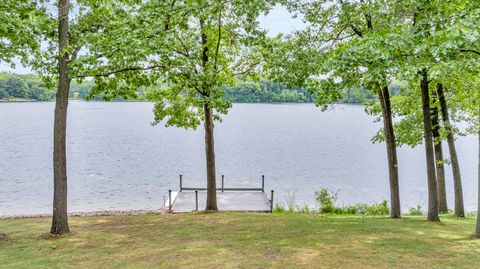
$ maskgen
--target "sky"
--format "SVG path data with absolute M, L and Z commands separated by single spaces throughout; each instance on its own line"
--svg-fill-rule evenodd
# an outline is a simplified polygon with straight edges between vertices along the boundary
M 293 18 L 289 11 L 285 8 L 280 5 L 276 5 L 269 13 L 267 16 L 263 16 L 259 18 L 260 23 L 261 27 L 268 30 L 269 36 L 275 36 L 280 33 L 290 33 L 294 31 L 303 29 L 305 25 L 300 18 Z M 0 72 L 4 72 L 21 73 L 23 74 L 28 73 L 32 73 L 30 69 L 22 66 L 22 65 L 17 63 L 15 68 L 11 68 L 10 65 L 4 63 L 0 63 Z
M 276 5 L 270 12 L 267 16 L 263 16 L 259 18 L 260 23 L 261 27 L 268 30 L 270 36 L 275 36 L 280 33 L 290 33 L 295 31 L 304 29 L 306 24 L 302 22 L 301 18 L 293 18 L 287 9 L 280 5 Z

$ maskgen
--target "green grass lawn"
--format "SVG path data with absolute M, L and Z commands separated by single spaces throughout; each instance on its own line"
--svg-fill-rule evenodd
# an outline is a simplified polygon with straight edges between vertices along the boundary
M 0 268 L 217 268 L 429 268 L 480 268 L 480 240 L 470 237 L 474 227 L 474 218 L 463 220 L 443 216 L 441 224 L 428 222 L 422 217 L 407 217 L 397 220 L 369 217 L 321 217 L 295 214 L 228 213 L 193 213 L 189 214 L 153 214 L 136 216 L 70 217 L 71 235 L 54 238 L 46 236 L 50 225 L 50 218 L 32 218 L 0 220 L 0 233 L 7 234 L 7 239 L 0 239 Z

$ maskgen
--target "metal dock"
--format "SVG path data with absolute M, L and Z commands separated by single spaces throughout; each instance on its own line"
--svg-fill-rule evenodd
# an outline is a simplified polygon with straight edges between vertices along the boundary
M 217 204 L 219 211 L 238 211 L 261 212 L 272 212 L 273 208 L 273 198 L 274 190 L 270 191 L 270 200 L 264 190 L 264 176 L 262 176 L 262 188 L 224 188 L 224 176 L 222 175 L 221 187 L 217 189 Z M 165 208 L 172 213 L 204 211 L 206 203 L 206 188 L 201 188 L 183 187 L 182 175 L 180 175 L 180 186 L 179 191 L 175 192 L 170 190 L 165 204 Z

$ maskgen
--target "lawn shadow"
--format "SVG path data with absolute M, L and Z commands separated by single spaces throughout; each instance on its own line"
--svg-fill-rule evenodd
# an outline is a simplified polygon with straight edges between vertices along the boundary
M 0 233 L 0 244 L 7 241 L 8 240 L 8 236 L 4 233 Z

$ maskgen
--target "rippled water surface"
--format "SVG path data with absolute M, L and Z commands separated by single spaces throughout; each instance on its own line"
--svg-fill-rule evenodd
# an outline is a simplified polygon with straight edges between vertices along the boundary
M 215 136 L 218 175 L 225 174 L 225 186 L 261 186 L 261 174 L 266 175 L 266 190 L 275 189 L 277 201 L 285 202 L 285 197 L 295 196 L 297 204 L 314 204 L 314 191 L 322 187 L 339 191 L 339 204 L 380 201 L 389 198 L 388 175 L 384 144 L 372 144 L 370 140 L 380 126 L 364 113 L 362 106 L 342 105 L 331 111 L 322 112 L 312 104 L 235 104 L 222 123 L 216 123 Z M 74 101 L 69 105 L 68 144 L 69 211 L 85 211 L 119 209 L 153 209 L 161 207 L 168 189 L 178 189 L 178 174 L 184 174 L 184 186 L 205 186 L 205 166 L 203 128 L 196 131 L 160 126 L 151 126 L 153 105 L 149 103 L 107 103 Z M 52 195 L 52 139 L 54 103 L 0 104 L 0 215 L 43 213 L 51 213 Z M 423 147 L 413 149 L 405 147 L 399 150 L 401 199 L 404 208 L 426 204 L 426 175 Z M 457 143 L 464 184 L 465 203 L 468 210 L 475 210 L 476 198 L 476 162 L 478 146 L 476 137 L 471 136 L 458 139 Z M 453 204 L 451 168 L 447 167 L 447 188 L 449 204 Z

